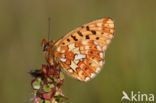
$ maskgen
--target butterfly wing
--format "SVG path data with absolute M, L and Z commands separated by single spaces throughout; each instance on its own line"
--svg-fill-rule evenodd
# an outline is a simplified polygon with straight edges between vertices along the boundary
M 114 35 L 114 22 L 112 19 L 108 18 L 101 18 L 103 19 L 96 20 L 82 26 L 74 30 L 66 35 L 58 41 L 56 42 L 55 47 L 53 51 L 54 57 L 54 61 L 55 61 L 60 64 L 61 68 L 71 76 L 81 81 L 87 81 L 95 77 L 97 73 L 101 70 L 104 63 L 104 54 L 106 49 L 110 43 Z

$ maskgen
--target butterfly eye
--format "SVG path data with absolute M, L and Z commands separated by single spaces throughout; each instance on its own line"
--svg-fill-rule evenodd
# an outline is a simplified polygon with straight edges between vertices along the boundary
M 44 45 L 43 50 L 43 51 L 47 51 L 47 50 L 49 47 L 50 46 L 48 42 L 47 44 Z

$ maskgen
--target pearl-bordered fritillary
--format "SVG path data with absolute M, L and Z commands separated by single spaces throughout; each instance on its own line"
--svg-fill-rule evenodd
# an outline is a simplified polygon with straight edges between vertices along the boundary
M 103 18 L 88 23 L 72 31 L 67 34 L 62 38 L 55 42 L 53 41 L 46 41 L 44 38 L 42 41 L 42 45 L 43 49 L 46 59 L 50 66 L 51 65 L 56 65 L 62 68 L 63 72 L 64 71 L 72 77 L 81 81 L 85 81 L 85 82 L 95 77 L 101 70 L 104 64 L 104 59 L 105 51 L 114 36 L 114 21 L 110 18 Z

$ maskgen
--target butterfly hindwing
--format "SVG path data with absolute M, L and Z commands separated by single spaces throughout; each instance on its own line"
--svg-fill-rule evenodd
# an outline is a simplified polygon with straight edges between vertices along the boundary
M 59 40 L 55 45 L 55 50 L 53 51 L 55 59 L 55 61 L 58 61 L 63 70 L 69 74 L 71 76 L 81 81 L 87 81 L 95 77 L 96 74 L 101 70 L 104 63 L 104 53 L 106 49 L 111 41 L 114 35 L 114 23 L 112 19 L 108 18 L 104 18 L 94 21 L 93 21 L 78 28 L 69 33 Z

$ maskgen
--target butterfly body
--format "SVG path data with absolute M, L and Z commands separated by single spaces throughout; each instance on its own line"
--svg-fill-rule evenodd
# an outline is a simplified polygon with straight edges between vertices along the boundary
M 62 69 L 64 71 L 71 76 L 81 81 L 87 81 L 96 76 L 96 74 L 100 72 L 103 66 L 104 62 L 104 54 L 106 49 L 114 36 L 114 22 L 112 19 L 108 18 L 101 18 L 103 19 L 96 20 L 82 26 L 72 31 L 56 42 L 52 41 L 48 42 L 44 39 L 42 40 L 43 50 L 45 54 L 47 62 L 51 65 L 55 64 L 59 65 Z

